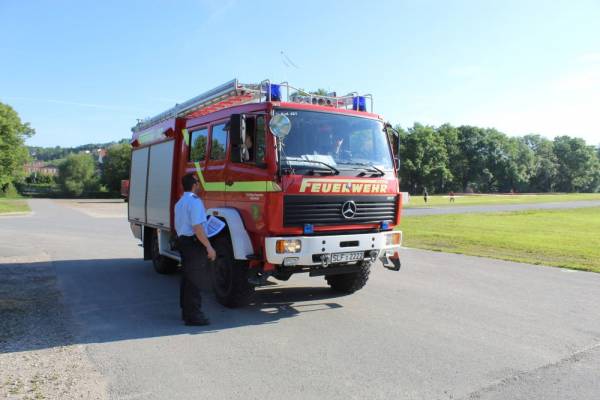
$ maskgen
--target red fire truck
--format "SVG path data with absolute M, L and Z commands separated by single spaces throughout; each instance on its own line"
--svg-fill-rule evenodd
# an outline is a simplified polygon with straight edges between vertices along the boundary
M 128 216 L 134 236 L 142 241 L 145 259 L 151 260 L 157 272 L 167 274 L 175 271 L 180 261 L 179 253 L 175 250 L 174 205 L 182 194 L 181 177 L 187 173 L 196 173 L 202 186 L 200 195 L 209 214 L 225 223 L 225 228 L 211 240 L 219 258 L 210 266 L 211 285 L 219 302 L 228 307 L 242 306 L 248 302 L 256 286 L 266 283 L 268 277 L 286 281 L 295 273 L 307 273 L 311 276 L 323 276 L 334 290 L 351 293 L 365 286 L 372 265 L 379 259 L 387 269 L 399 270 L 402 233 L 394 228 L 399 224 L 402 204 L 398 180 L 397 133 L 376 114 L 372 112 L 372 96 L 353 93 L 343 96 L 309 94 L 283 83 L 274 84 L 267 80 L 254 85 L 232 80 L 151 118 L 140 121 L 133 129 Z

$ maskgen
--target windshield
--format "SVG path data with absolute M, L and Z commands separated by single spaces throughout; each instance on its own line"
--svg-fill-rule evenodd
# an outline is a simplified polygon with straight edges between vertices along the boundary
M 288 135 L 282 140 L 281 155 L 281 162 L 291 164 L 297 164 L 305 160 L 310 162 L 314 161 L 340 169 L 347 165 L 371 166 L 388 170 L 394 168 L 382 121 L 352 116 L 320 112 L 279 109 L 274 113 L 286 115 L 292 124 Z

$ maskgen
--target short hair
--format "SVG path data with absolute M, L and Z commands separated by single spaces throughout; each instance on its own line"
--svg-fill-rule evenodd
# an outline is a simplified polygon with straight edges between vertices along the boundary
M 188 173 L 182 177 L 182 183 L 184 191 L 190 191 L 195 183 L 199 182 L 198 181 L 194 173 Z

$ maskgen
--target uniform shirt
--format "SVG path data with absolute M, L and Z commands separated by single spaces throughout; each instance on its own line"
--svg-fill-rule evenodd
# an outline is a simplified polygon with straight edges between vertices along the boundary
M 191 192 L 185 192 L 177 203 L 176 203 L 174 212 L 175 214 L 175 229 L 178 236 L 194 236 L 193 226 L 203 224 L 206 222 L 206 213 L 204 205 L 202 201 L 198 196 Z

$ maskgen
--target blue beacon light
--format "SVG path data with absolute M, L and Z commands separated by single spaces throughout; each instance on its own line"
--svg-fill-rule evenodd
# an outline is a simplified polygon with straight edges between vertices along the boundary
M 272 101 L 281 101 L 281 90 L 280 85 L 276 84 L 270 84 L 271 98 Z
M 313 234 L 314 232 L 314 228 L 313 224 L 304 224 L 304 231 L 303 229 L 304 234 Z
M 354 97 L 353 98 L 353 110 L 362 111 L 366 111 L 366 98 L 363 96 L 356 96 Z

